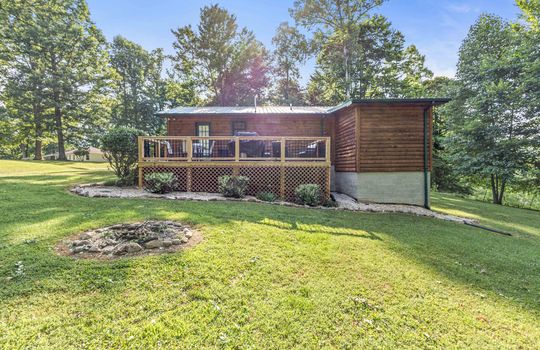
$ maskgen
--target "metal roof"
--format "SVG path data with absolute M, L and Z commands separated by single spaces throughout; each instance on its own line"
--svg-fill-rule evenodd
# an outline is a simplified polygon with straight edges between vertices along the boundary
M 158 112 L 157 115 L 166 115 L 211 114 L 211 115 L 216 114 L 326 114 L 331 107 L 311 106 L 258 106 L 255 108 L 254 106 L 244 107 L 178 107 Z
M 322 115 L 329 114 L 352 105 L 387 104 L 400 104 L 407 105 L 416 104 L 437 106 L 449 102 L 450 98 L 405 98 L 401 99 L 395 98 L 383 98 L 381 99 L 354 99 L 346 101 L 336 106 L 259 106 L 255 107 L 253 106 L 221 107 L 216 106 L 200 107 L 178 107 L 161 111 L 156 113 L 157 115 L 166 116 L 201 115 L 220 115 L 243 114 L 259 114 L 264 115 L 269 114 L 273 115 L 280 114 L 305 114 Z

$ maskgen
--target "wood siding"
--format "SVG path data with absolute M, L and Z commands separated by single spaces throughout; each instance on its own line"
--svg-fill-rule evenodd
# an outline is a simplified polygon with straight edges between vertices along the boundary
M 357 122 L 356 107 L 350 107 L 339 111 L 334 114 L 335 121 L 334 130 L 334 135 L 332 136 L 334 153 L 333 162 L 335 166 L 335 170 L 341 172 L 357 172 L 357 136 L 356 132 L 357 128 Z
M 172 117 L 168 118 L 167 126 L 168 136 L 195 136 L 196 123 L 210 123 L 210 136 L 232 136 L 232 121 L 246 121 L 246 131 L 252 131 L 256 132 L 261 136 L 323 136 L 323 120 L 321 116 L 315 115 L 240 115 L 236 116 L 207 115 L 191 116 Z
M 393 172 L 424 171 L 424 134 L 423 113 L 425 106 L 382 106 L 358 106 L 360 121 L 358 127 L 359 138 L 358 157 L 358 172 Z M 429 169 L 431 169 L 431 133 L 432 123 L 430 110 L 428 139 L 429 149 Z

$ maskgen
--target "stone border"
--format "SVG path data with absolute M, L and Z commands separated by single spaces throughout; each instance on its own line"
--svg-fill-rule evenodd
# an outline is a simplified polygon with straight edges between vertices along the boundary
M 55 245 L 54 249 L 57 255 L 64 256 L 68 256 L 77 259 L 105 261 L 142 256 L 152 256 L 172 253 L 190 248 L 202 242 L 203 238 L 201 232 L 187 225 L 182 225 L 188 228 L 189 234 L 188 238 L 176 244 L 160 245 L 159 247 L 153 246 L 145 246 L 151 243 L 162 239 L 158 238 L 152 239 L 145 244 L 141 244 L 137 250 L 131 251 L 129 249 L 119 254 L 111 250 L 108 251 L 74 250 L 81 246 L 80 242 L 84 244 L 88 239 L 88 244 L 92 244 L 91 238 L 102 239 L 102 237 L 96 237 L 102 232 L 111 228 L 129 225 L 142 225 L 147 222 L 138 222 L 136 223 L 130 223 L 118 224 L 77 233 L 64 238 Z M 122 247 L 127 248 L 129 244 L 134 244 L 129 241 L 120 241 L 116 244 L 116 248 Z M 171 221 L 151 221 L 157 223 L 171 223 L 180 224 Z M 111 246 L 115 245 L 114 242 Z
M 241 199 L 227 198 L 215 193 L 187 192 L 173 192 L 165 194 L 159 194 L 151 193 L 135 187 L 126 187 L 106 186 L 99 184 L 83 184 L 69 190 L 73 193 L 81 196 L 90 197 L 119 198 L 129 199 L 130 198 L 141 198 L 195 201 L 228 201 L 253 202 L 294 207 L 330 210 L 343 210 L 363 212 L 384 213 L 401 213 L 412 214 L 418 216 L 430 217 L 458 223 L 477 224 L 477 220 L 439 213 L 422 207 L 410 205 L 394 204 L 364 203 L 358 202 L 354 199 L 344 194 L 332 192 L 332 195 L 337 203 L 337 207 L 325 207 L 321 206 L 313 207 L 305 206 L 283 201 L 268 202 L 262 201 L 252 196 L 247 196 Z

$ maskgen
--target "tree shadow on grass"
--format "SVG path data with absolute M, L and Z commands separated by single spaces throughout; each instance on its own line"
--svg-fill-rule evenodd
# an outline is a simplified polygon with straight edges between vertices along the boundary
M 539 292 L 540 280 L 540 264 L 534 260 L 540 250 L 540 242 L 535 239 L 525 241 L 493 234 L 459 224 L 401 214 L 354 213 L 339 211 L 283 207 L 266 204 L 235 202 L 188 202 L 164 200 L 92 198 L 81 197 L 65 193 L 72 177 L 65 175 L 53 175 L 54 185 L 47 185 L 47 176 L 27 176 L 13 177 L 17 182 L 0 183 L 0 195 L 8 200 L 0 204 L 0 210 L 6 214 L 0 220 L 0 279 L 12 274 L 18 261 L 22 261 L 29 271 L 25 277 L 10 280 L 10 287 L 0 292 L 2 298 L 20 297 L 26 293 L 36 293 L 58 289 L 84 292 L 99 290 L 108 293 L 116 293 L 126 287 L 125 281 L 138 258 L 108 262 L 76 261 L 71 258 L 56 256 L 51 249 L 59 239 L 84 230 L 121 222 L 174 218 L 205 228 L 231 224 L 235 229 L 242 230 L 242 221 L 291 233 L 302 233 L 367 239 L 384 245 L 388 249 L 410 260 L 417 262 L 450 280 L 475 290 L 493 293 L 540 314 Z M 24 239 L 31 239 L 34 232 L 40 232 L 37 243 L 33 244 L 24 243 Z M 18 195 L 11 192 L 22 190 L 28 195 Z

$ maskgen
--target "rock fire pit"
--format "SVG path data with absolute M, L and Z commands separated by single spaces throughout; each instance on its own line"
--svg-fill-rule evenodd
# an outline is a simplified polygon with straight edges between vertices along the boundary
M 119 224 L 93 230 L 78 234 L 58 244 L 56 248 L 58 253 L 62 255 L 70 255 L 82 258 L 111 259 L 126 256 L 156 254 L 175 251 L 199 243 L 201 239 L 200 233 L 186 225 L 170 221 L 146 221 L 132 224 Z

